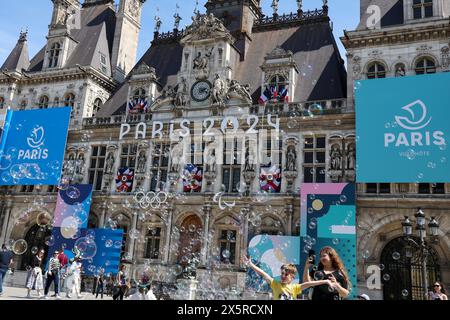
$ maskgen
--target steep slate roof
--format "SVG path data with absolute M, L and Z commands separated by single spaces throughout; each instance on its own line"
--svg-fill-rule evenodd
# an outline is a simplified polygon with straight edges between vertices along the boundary
M 9 71 L 22 71 L 22 69 L 28 69 L 30 62 L 29 57 L 29 53 L 27 41 L 27 33 L 21 33 L 20 37 L 16 45 L 0 69 L 0 70 L 4 71 L 8 70 Z
M 72 54 L 68 59 L 66 63 L 65 68 L 75 67 L 77 64 L 83 66 L 91 66 L 96 69 L 100 70 L 100 52 L 106 55 L 107 63 L 107 70 L 106 75 L 111 76 L 111 65 L 110 63 L 114 37 L 115 23 L 115 13 L 113 8 L 108 4 L 100 4 L 102 5 L 88 6 L 81 9 L 81 29 L 75 29 L 71 30 L 71 35 L 78 43 Z M 31 64 L 27 71 L 32 72 L 37 72 L 42 70 L 45 53 L 45 45 L 31 61 Z
M 346 73 L 343 60 L 340 56 L 328 19 L 322 17 L 318 22 L 302 24 L 298 26 L 280 25 L 266 28 L 259 26 L 252 35 L 252 40 L 247 50 L 245 59 L 239 62 L 235 68 L 233 78 L 239 81 L 242 85 L 247 84 L 251 86 L 253 100 L 255 104 L 261 93 L 261 71 L 260 67 L 264 62 L 264 57 L 278 46 L 293 52 L 299 71 L 295 96 L 295 101 L 307 101 L 346 98 Z M 176 76 L 181 66 L 182 56 L 182 47 L 176 39 L 171 40 L 155 41 L 137 64 L 135 69 L 143 62 L 156 69 L 156 73 L 162 86 L 175 85 L 177 81 Z M 129 84 L 126 80 L 105 104 L 97 114 L 99 116 L 107 116 L 126 113 L 127 96 Z

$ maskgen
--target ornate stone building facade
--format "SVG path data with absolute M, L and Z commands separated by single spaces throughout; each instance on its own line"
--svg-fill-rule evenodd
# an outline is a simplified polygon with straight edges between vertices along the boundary
M 405 216 L 413 217 L 418 208 L 423 208 L 428 218 L 435 217 L 440 222 L 439 243 L 428 242 L 430 253 L 427 261 L 429 265 L 429 283 L 438 280 L 443 281 L 448 288 L 450 280 L 450 240 L 449 236 L 450 224 L 450 184 L 446 181 L 423 183 L 399 184 L 383 184 L 381 183 L 358 184 L 358 280 L 360 289 L 379 299 L 422 299 L 420 271 L 420 259 L 417 261 L 418 252 L 413 253 L 413 259 L 405 257 L 405 242 L 402 242 L 402 227 L 401 222 Z M 353 93 L 358 80 L 379 78 L 408 76 L 450 71 L 448 55 L 450 42 L 450 28 L 448 23 L 450 12 L 450 2 L 441 0 L 419 1 L 404 0 L 375 1 L 361 0 L 361 22 L 355 31 L 347 31 L 341 39 L 347 50 L 348 72 L 348 105 L 354 105 Z M 382 280 L 381 288 L 368 291 L 366 282 L 373 274 L 372 265 L 381 266 L 381 274 L 390 274 L 390 280 Z M 392 258 L 393 251 L 401 254 L 401 258 L 396 260 Z M 405 296 L 401 296 L 402 289 L 410 292 Z

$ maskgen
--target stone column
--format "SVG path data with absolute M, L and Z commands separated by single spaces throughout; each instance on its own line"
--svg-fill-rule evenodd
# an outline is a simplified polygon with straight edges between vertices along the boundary
M 101 212 L 99 224 L 99 228 L 104 228 L 106 216 L 106 211 L 107 207 L 106 203 L 103 202 L 100 206 Z
M 248 235 L 249 231 L 248 220 L 248 215 L 250 211 L 250 205 L 246 205 L 241 209 L 245 210 L 245 216 L 242 228 L 241 245 L 241 255 L 243 254 L 247 254 L 248 242 Z M 241 262 L 240 264 L 240 268 L 244 267 L 244 266 Z
M 134 250 L 136 241 L 136 239 L 134 239 L 129 236 L 130 241 L 129 243 L 127 252 L 132 255 L 132 258 L 135 259 L 134 254 L 135 254 Z M 135 215 L 133 214 L 130 228 L 129 233 L 133 230 L 137 230 L 137 224 L 138 214 Z
M 204 220 L 204 234 L 203 238 L 202 247 L 203 254 L 201 258 L 201 261 L 202 265 L 206 265 L 208 256 L 208 248 L 209 250 L 208 239 L 209 229 L 211 210 L 211 205 L 207 204 L 203 206 Z
M 1 234 L 2 243 L 5 243 L 7 238 L 8 228 L 11 213 L 12 209 L 12 200 L 11 202 L 10 200 L 6 202 L 2 209 L 3 214 L 3 218 Z
M 172 206 L 167 209 L 168 213 L 168 218 L 166 231 L 165 238 L 165 245 L 164 260 L 168 265 L 170 261 L 170 250 L 171 242 L 172 228 L 173 214 L 174 210 Z

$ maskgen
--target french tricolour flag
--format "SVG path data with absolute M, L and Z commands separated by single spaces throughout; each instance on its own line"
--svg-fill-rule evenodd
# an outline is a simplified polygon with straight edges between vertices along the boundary
M 259 101 L 260 104 L 263 105 L 270 99 L 272 95 L 270 90 L 266 87 L 265 91 L 262 94 L 258 101 Z

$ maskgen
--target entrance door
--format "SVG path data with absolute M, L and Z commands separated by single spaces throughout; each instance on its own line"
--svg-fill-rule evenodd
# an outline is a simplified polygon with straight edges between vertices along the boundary
M 381 272 L 383 287 L 384 300 L 424 300 L 424 292 L 422 282 L 423 278 L 422 265 L 423 260 L 421 250 L 410 246 L 409 255 L 407 251 L 408 244 L 404 238 L 400 237 L 389 242 L 383 250 L 380 261 L 384 268 Z M 438 263 L 437 253 L 431 246 L 427 246 L 428 254 L 427 263 L 428 289 L 429 292 L 434 282 L 440 280 L 440 269 Z M 419 243 L 420 239 L 414 238 L 415 242 Z
M 185 218 L 180 228 L 179 252 L 178 257 L 178 262 L 183 266 L 187 265 L 188 260 L 192 257 L 192 254 L 196 254 L 198 258 L 202 247 L 201 238 L 202 221 L 197 215 L 192 215 Z

